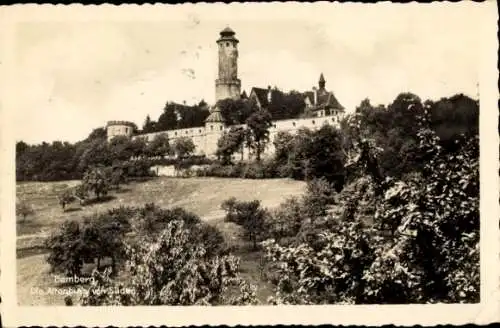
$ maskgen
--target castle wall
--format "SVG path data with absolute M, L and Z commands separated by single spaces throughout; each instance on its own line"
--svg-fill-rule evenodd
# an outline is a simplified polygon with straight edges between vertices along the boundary
M 226 127 L 219 123 L 207 123 L 206 127 L 200 127 L 174 130 L 152 133 L 134 136 L 133 138 L 145 138 L 150 143 L 158 134 L 167 134 L 168 138 L 171 143 L 176 139 L 180 137 L 190 137 L 196 147 L 195 155 L 205 155 L 208 157 L 214 157 L 217 149 L 217 142 L 224 132 L 233 127 L 246 127 L 245 124 Z M 264 158 L 271 156 L 275 151 L 273 142 L 278 132 L 286 132 L 294 134 L 301 128 L 308 128 L 312 130 L 318 129 L 325 124 L 333 125 L 338 127 L 341 119 L 341 115 L 329 116 L 311 118 L 297 119 L 293 119 L 274 121 L 272 126 L 269 130 L 270 134 L 270 142 L 267 144 L 266 149 L 262 156 Z M 243 152 L 243 159 L 249 159 L 249 151 L 245 148 Z M 241 158 L 241 154 L 237 152 L 234 156 L 236 160 Z

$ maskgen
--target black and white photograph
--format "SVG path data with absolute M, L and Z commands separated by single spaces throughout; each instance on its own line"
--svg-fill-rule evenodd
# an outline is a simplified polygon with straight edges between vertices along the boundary
M 480 113 L 497 120 L 498 109 L 483 107 L 482 56 L 486 7 L 494 10 L 497 5 L 464 2 L 426 5 L 378 4 L 198 4 L 149 7 L 76 7 L 42 8 L 28 10 L 1 8 L 3 16 L 18 15 L 4 44 L 9 44 L 5 112 L 7 124 L 1 141 L 12 140 L 12 158 L 12 218 L 2 213 L 2 224 L 11 225 L 13 262 L 2 262 L 2 275 L 12 270 L 15 307 L 58 307 L 62 312 L 100 307 L 145 306 L 193 306 L 280 309 L 295 305 L 312 306 L 482 304 L 485 300 L 483 261 L 498 260 L 498 217 L 493 206 L 487 227 L 496 231 L 495 250 L 484 250 L 481 230 L 486 216 L 480 203 Z M 498 184 L 498 168 L 492 184 Z

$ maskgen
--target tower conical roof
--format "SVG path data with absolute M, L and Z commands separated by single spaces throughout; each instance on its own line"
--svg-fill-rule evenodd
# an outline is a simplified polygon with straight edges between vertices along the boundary
M 215 107 L 205 121 L 206 122 L 217 122 L 222 123 L 225 121 L 218 106 L 215 106 Z

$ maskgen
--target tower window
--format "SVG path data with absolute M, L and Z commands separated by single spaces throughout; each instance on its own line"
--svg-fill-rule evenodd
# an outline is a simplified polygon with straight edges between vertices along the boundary
M 276 128 L 277 127 L 276 124 L 273 124 L 273 127 Z
M 175 132 L 175 136 L 177 136 L 177 132 Z
M 296 124 L 296 123 L 294 122 L 292 123 L 295 128 Z
M 316 121 L 312 120 L 312 124 L 315 124 L 315 122 Z
M 213 130 L 213 126 L 211 124 L 210 129 Z
M 220 130 L 223 130 L 223 128 L 224 127 L 220 126 Z
M 188 131 L 185 131 L 185 134 L 188 134 Z
M 201 133 L 201 129 L 199 129 L 199 133 Z
M 226 47 L 230 47 L 230 43 L 228 42 L 226 42 Z

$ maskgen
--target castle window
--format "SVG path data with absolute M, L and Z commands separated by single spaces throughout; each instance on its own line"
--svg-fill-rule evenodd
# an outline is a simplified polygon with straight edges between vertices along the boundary
M 223 127 L 221 125 L 220 128 L 221 132 L 223 129 Z
M 277 127 L 276 124 L 273 124 L 273 127 L 276 128 Z
M 312 124 L 315 124 L 315 122 L 316 121 L 312 120 Z
M 188 134 L 188 131 L 185 131 L 185 134 Z
M 175 136 L 177 136 L 177 132 L 175 132 Z
M 210 129 L 213 130 L 213 126 L 211 125 L 210 124 Z
M 199 133 L 201 133 L 201 129 L 199 129 Z
M 228 42 L 226 42 L 226 47 L 230 47 L 230 43 Z
M 296 123 L 294 122 L 292 123 L 295 128 L 296 124 Z

